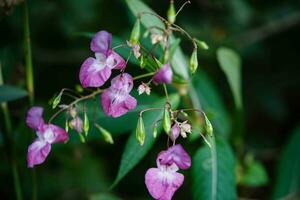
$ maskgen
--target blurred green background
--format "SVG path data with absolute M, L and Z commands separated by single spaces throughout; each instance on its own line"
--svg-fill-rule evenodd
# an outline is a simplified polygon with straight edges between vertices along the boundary
M 210 47 L 209 51 L 200 51 L 198 56 L 200 72 L 194 76 L 201 77 L 204 72 L 211 80 L 201 79 L 207 85 L 203 94 L 211 94 L 226 116 L 231 130 L 235 129 L 235 107 L 229 86 L 216 58 L 216 49 L 220 46 L 226 46 L 236 50 L 242 57 L 242 90 L 245 120 L 244 151 L 264 165 L 268 178 L 259 185 L 238 182 L 238 196 L 253 199 L 271 199 L 282 185 L 293 185 L 295 194 L 288 196 L 296 200 L 300 182 L 299 144 L 294 141 L 300 142 L 299 132 L 300 106 L 300 63 L 299 59 L 300 45 L 300 0 L 263 0 L 195 0 L 178 15 L 177 23 L 193 35 L 207 42 Z M 28 2 L 35 84 L 35 104 L 46 106 L 46 118 L 50 117 L 51 111 L 47 101 L 62 88 L 72 88 L 79 83 L 78 74 L 81 63 L 88 56 L 92 55 L 89 49 L 90 38 L 84 36 L 80 33 L 87 32 L 93 33 L 103 29 L 107 30 L 124 42 L 129 36 L 135 19 L 124 0 L 66 0 L 62 1 L 44 0 L 30 0 Z M 108 199 L 117 197 L 106 197 L 105 193 L 111 193 L 123 199 L 150 199 L 144 183 L 144 174 L 147 168 L 155 166 L 156 154 L 165 147 L 165 140 L 158 140 L 154 147 L 138 166 L 131 171 L 112 191 L 108 190 L 116 175 L 126 140 L 131 129 L 135 127 L 136 115 L 132 114 L 116 121 L 100 118 L 101 122 L 113 133 L 115 144 L 111 145 L 104 142 L 99 133 L 92 131 L 88 143 L 81 144 L 75 133 L 71 134 L 72 140 L 66 145 L 54 145 L 51 153 L 44 164 L 36 167 L 39 199 L 87 199 L 91 198 Z M 25 88 L 25 76 L 23 42 L 23 22 L 24 8 L 22 3 L 12 8 L 1 7 L 0 24 L 0 58 L 5 83 Z M 31 199 L 32 184 L 31 171 L 26 166 L 26 157 L 27 147 L 31 142 L 31 132 L 25 125 L 24 120 L 29 104 L 26 98 L 8 103 L 14 128 L 12 135 L 24 199 Z M 15 199 L 13 183 L 9 161 L 10 152 L 5 148 L 3 134 L 0 134 L 0 191 L 1 199 Z M 192 174 L 187 171 L 184 185 L 176 194 L 174 199 L 192 199 L 191 180 Z M 148 0 L 144 2 L 164 17 L 170 1 L 160 1 Z M 192 52 L 190 43 L 183 39 L 181 46 L 187 56 Z M 192 153 L 202 143 L 193 141 L 188 148 Z M 0 133 L 6 132 L 2 113 L 0 119 Z M 151 97 L 141 99 L 145 105 L 151 105 Z M 283 170 L 291 174 L 289 179 L 279 173 Z M 134 75 L 137 71 L 135 66 L 131 64 L 129 69 Z M 183 1 L 175 0 L 175 4 L 178 9 Z M 259 177 L 255 171 L 249 179 Z M 121 125 L 123 120 L 127 120 L 128 126 Z M 218 106 L 214 112 L 221 112 Z

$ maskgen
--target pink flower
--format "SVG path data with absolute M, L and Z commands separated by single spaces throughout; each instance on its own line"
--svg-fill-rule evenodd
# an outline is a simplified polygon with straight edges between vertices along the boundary
M 133 87 L 133 80 L 130 74 L 125 73 L 119 75 L 112 79 L 110 87 L 104 91 L 101 97 L 101 102 L 103 110 L 106 114 L 115 118 L 121 116 L 125 114 L 130 110 L 131 110 L 135 108 L 137 103 L 136 99 L 129 94 Z
M 172 126 L 170 134 L 170 138 L 173 142 L 177 139 L 179 135 L 181 130 L 179 125 L 176 123 Z
M 70 127 L 75 130 L 79 133 L 82 133 L 83 129 L 83 122 L 81 118 L 77 116 L 76 117 L 72 119 L 69 123 Z
M 161 200 L 171 200 L 174 194 L 179 188 L 183 183 L 184 179 L 183 175 L 177 172 L 179 168 L 184 169 L 188 169 L 191 165 L 191 160 L 189 156 L 182 147 L 181 145 L 175 145 L 167 150 L 160 153 L 159 154 L 156 161 L 157 163 L 157 168 L 152 168 L 148 169 L 145 175 L 145 183 L 148 190 L 151 195 L 154 199 Z
M 32 107 L 28 112 L 27 114 L 26 123 L 29 127 L 36 131 L 37 137 L 32 144 L 28 147 L 28 151 L 27 158 L 28 167 L 32 168 L 35 164 L 36 165 L 43 163 L 48 155 L 51 149 L 51 144 L 59 142 L 64 142 L 68 140 L 68 135 L 65 130 L 55 125 L 51 124 L 45 124 L 43 119 L 42 116 L 43 112 L 43 108 L 39 107 Z
M 165 64 L 154 74 L 153 78 L 153 82 L 156 84 L 167 83 L 167 84 L 172 82 L 173 74 L 171 67 L 169 63 Z
M 118 54 L 110 48 L 112 37 L 112 35 L 106 31 L 100 31 L 96 33 L 91 42 L 90 47 L 93 52 L 95 52 L 95 58 L 91 57 L 87 58 L 83 63 L 81 67 L 79 76 L 81 84 L 84 88 L 89 87 L 99 87 L 103 85 L 109 78 L 111 74 L 111 69 L 121 69 L 125 67 L 126 63 L 124 59 Z

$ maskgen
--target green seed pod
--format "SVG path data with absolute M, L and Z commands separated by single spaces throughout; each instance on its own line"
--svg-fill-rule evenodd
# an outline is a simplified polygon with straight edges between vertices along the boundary
M 95 124 L 95 126 L 100 132 L 103 136 L 104 137 L 104 141 L 110 144 L 114 144 L 113 138 L 110 132 L 99 125 L 97 124 Z
M 132 30 L 130 38 L 130 43 L 133 44 L 137 44 L 139 40 L 140 36 L 140 21 L 141 20 L 137 19 Z
M 195 41 L 198 47 L 204 50 L 208 50 L 209 48 L 209 47 L 206 42 L 196 39 L 195 40 Z
M 69 130 L 69 124 L 67 119 L 66 118 L 65 125 L 65 131 L 68 132 Z
M 60 102 L 61 100 L 62 92 L 57 95 L 59 96 L 56 96 L 52 103 L 52 109 L 55 109 Z
M 157 136 L 158 131 L 157 128 L 157 124 L 155 124 L 153 128 L 153 137 L 156 138 Z
M 213 127 L 211 123 L 205 114 L 204 113 L 205 121 L 205 129 L 208 135 L 211 136 L 213 135 Z
M 80 138 L 80 141 L 83 143 L 85 143 L 85 138 L 83 134 L 82 133 L 78 133 Z
M 167 17 L 168 21 L 172 24 L 175 22 L 176 18 L 176 12 L 173 0 L 171 0 L 169 9 L 168 9 L 167 13 Z
M 169 107 L 168 104 L 166 104 L 163 115 L 163 120 L 162 122 L 163 128 L 166 134 L 170 134 L 169 133 L 171 129 L 171 120 L 169 111 Z
M 89 120 L 87 114 L 88 113 L 84 113 L 84 121 L 83 130 L 85 134 L 86 137 L 88 135 L 89 127 Z
M 190 69 L 192 73 L 195 73 L 197 69 L 198 65 L 197 52 L 197 48 L 194 48 L 194 49 L 190 58 Z
M 141 146 L 144 144 L 145 136 L 145 129 L 144 125 L 143 118 L 140 116 L 137 123 L 136 132 L 136 138 Z
M 143 69 L 146 65 L 146 61 L 147 57 L 146 59 L 144 55 L 141 55 L 140 60 L 140 67 Z

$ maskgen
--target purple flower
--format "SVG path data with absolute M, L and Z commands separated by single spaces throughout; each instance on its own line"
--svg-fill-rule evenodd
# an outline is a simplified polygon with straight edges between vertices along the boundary
M 99 87 L 103 85 L 109 78 L 111 74 L 111 69 L 121 69 L 125 67 L 126 63 L 124 59 L 118 54 L 110 48 L 111 41 L 112 39 L 112 35 L 106 31 L 98 31 L 92 39 L 90 47 L 93 52 L 95 52 L 95 58 L 91 57 L 87 58 L 83 63 L 81 67 L 79 76 L 81 84 L 84 88 L 89 87 Z
M 170 134 L 170 138 L 173 142 L 177 139 L 179 135 L 181 130 L 178 124 L 176 123 L 172 126 Z
M 173 73 L 171 67 L 169 63 L 166 64 L 165 64 L 154 74 L 153 78 L 153 82 L 156 84 L 167 83 L 167 84 L 172 82 Z
M 59 142 L 64 142 L 68 140 L 68 135 L 65 130 L 55 125 L 51 124 L 45 124 L 43 119 L 42 116 L 43 112 L 43 108 L 39 107 L 32 107 L 28 112 L 27 114 L 26 123 L 29 127 L 36 131 L 37 137 L 32 144 L 28 147 L 28 151 L 27 158 L 28 167 L 32 168 L 35 164 L 36 165 L 43 163 L 48 155 L 51 149 L 51 144 Z
M 69 123 L 70 127 L 78 132 L 78 133 L 82 133 L 83 129 L 83 122 L 81 118 L 77 116 L 78 117 L 73 118 Z
M 157 168 L 152 168 L 148 169 L 145 175 L 145 183 L 149 192 L 154 199 L 161 200 L 171 200 L 173 195 L 177 190 L 183 183 L 184 179 L 183 175 L 177 172 L 182 166 L 182 161 L 184 161 L 183 169 L 187 169 L 191 164 L 190 158 L 181 145 L 176 145 L 166 150 L 161 152 L 158 156 L 157 161 Z M 176 159 L 169 159 L 170 156 Z M 161 162 L 167 160 L 169 162 Z M 178 166 L 178 162 L 179 163 L 181 167 Z M 175 156 L 176 153 L 180 153 Z M 189 163 L 186 162 L 189 160 Z
M 112 79 L 110 87 L 104 91 L 101 97 L 101 102 L 103 110 L 106 114 L 115 118 L 121 116 L 125 114 L 130 110 L 131 110 L 135 108 L 137 103 L 136 99 L 129 94 L 133 87 L 133 80 L 130 74 L 125 73 L 119 75 Z

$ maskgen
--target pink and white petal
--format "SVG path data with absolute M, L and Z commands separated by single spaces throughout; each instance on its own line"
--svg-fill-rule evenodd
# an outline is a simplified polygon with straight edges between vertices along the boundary
M 160 169 L 156 168 L 152 168 L 148 169 L 145 175 L 145 183 L 148 190 L 151 195 L 154 199 L 158 199 L 163 196 L 167 189 L 168 185 L 164 184 L 163 183 L 160 177 L 162 172 L 161 171 Z
M 115 77 L 111 80 L 111 87 L 112 89 L 121 90 L 126 93 L 128 93 L 132 90 L 133 86 L 133 79 L 131 75 L 127 73 L 123 73 Z
M 95 52 L 99 52 L 104 54 L 107 55 L 111 43 L 112 37 L 111 33 L 108 32 L 103 30 L 96 33 L 92 39 L 90 46 L 91 50 Z
M 102 93 L 101 97 L 101 101 L 102 109 L 104 112 L 105 113 L 108 115 L 110 115 L 110 108 L 111 104 L 110 93 L 109 89 L 107 89 Z
M 181 169 L 188 169 L 191 165 L 191 159 L 187 152 L 186 152 L 180 144 L 178 144 L 171 147 L 166 151 L 164 151 L 160 152 L 157 158 L 157 161 L 158 165 L 171 165 L 174 163 Z
M 29 127 L 35 130 L 39 130 L 39 129 L 44 123 L 44 121 L 42 117 L 43 113 L 43 108 L 41 107 L 32 107 L 32 109 L 31 107 L 27 113 L 26 122 L 26 123 Z
M 108 58 L 111 57 L 113 57 L 114 62 L 114 66 L 113 64 L 112 68 L 117 69 L 122 69 L 126 66 L 126 62 L 119 54 L 112 50 L 110 50 L 108 54 Z
M 133 97 L 131 95 L 127 95 L 129 96 L 125 99 L 125 104 L 127 109 L 129 110 L 127 111 L 134 109 L 137 105 L 137 100 Z
M 50 129 L 51 129 L 54 134 L 54 139 L 53 137 L 52 143 L 65 142 L 69 140 L 69 136 L 67 132 L 62 128 L 58 126 L 51 124 L 48 125 Z
M 27 160 L 27 164 L 29 168 L 35 167 L 33 166 L 36 165 L 43 163 L 48 155 L 51 149 L 51 145 L 50 144 L 38 139 L 37 139 L 28 147 Z
M 80 71 L 79 76 L 81 84 L 84 88 L 89 87 L 99 87 L 103 85 L 109 78 L 111 74 L 111 69 L 105 66 L 102 66 L 101 63 L 98 63 L 97 60 L 91 57 L 90 57 L 86 59 L 82 65 Z
M 175 172 L 173 174 L 173 179 L 172 181 L 168 186 L 163 194 L 159 199 L 160 200 L 171 200 L 174 194 L 179 188 L 183 183 L 184 179 L 184 176 L 182 174 Z

